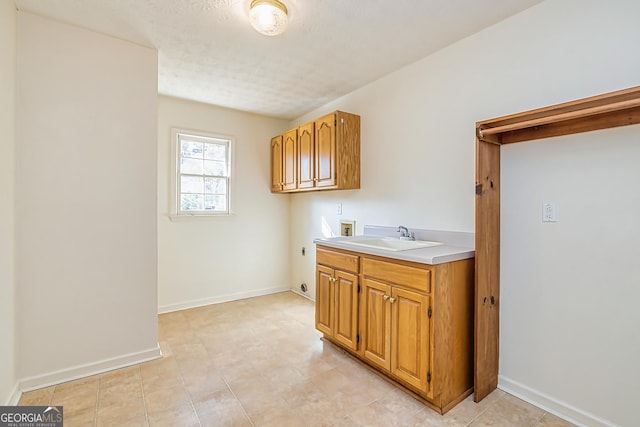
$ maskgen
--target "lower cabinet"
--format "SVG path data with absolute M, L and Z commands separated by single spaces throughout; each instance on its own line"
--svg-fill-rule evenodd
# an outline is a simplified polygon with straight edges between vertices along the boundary
M 419 264 L 317 246 L 316 299 L 316 326 L 325 337 L 397 383 L 431 407 L 443 414 L 473 392 L 473 259 L 437 265 Z M 349 267 L 350 271 L 345 271 L 345 260 Z
M 332 252 L 318 250 L 317 255 L 326 265 L 318 264 L 316 271 L 316 328 L 326 336 L 331 338 L 350 350 L 356 350 L 358 342 L 358 302 L 359 280 L 357 274 L 358 256 L 346 255 L 342 263 L 338 260 L 331 262 Z

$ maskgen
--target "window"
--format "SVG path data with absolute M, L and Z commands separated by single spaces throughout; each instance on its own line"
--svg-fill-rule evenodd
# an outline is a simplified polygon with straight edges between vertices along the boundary
M 230 188 L 231 154 L 232 138 L 174 129 L 173 133 L 175 160 L 175 188 L 173 200 L 174 206 L 173 213 L 179 216 L 228 215 L 230 211 Z

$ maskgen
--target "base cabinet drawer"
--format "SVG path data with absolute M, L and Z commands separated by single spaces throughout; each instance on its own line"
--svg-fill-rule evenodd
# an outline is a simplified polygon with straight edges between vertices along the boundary
M 420 268 L 374 259 L 362 258 L 362 274 L 366 277 L 371 277 L 385 281 L 393 284 L 428 293 L 431 291 L 431 270 L 424 268 Z
M 320 265 L 326 266 L 344 271 L 351 272 L 357 274 L 359 273 L 359 256 L 333 250 L 324 249 L 318 248 L 316 251 L 316 263 Z

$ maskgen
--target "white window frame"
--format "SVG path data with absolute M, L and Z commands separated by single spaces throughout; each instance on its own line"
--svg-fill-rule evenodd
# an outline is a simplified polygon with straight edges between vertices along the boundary
M 177 128 L 171 128 L 172 137 L 171 170 L 170 201 L 169 217 L 172 221 L 181 220 L 223 217 L 227 217 L 232 215 L 231 201 L 232 189 L 233 152 L 235 143 L 235 138 L 231 136 L 200 131 Z M 226 151 L 227 157 L 227 198 L 226 203 L 227 209 L 224 211 L 182 211 L 180 208 L 180 199 L 181 193 L 180 184 L 182 175 L 180 171 L 181 157 L 180 135 L 202 140 L 211 139 L 222 140 L 227 141 L 227 147 Z

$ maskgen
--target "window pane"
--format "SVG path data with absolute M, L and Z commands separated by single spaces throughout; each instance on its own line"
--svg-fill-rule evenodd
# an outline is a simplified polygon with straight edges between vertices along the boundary
M 201 175 L 204 173 L 203 160 L 194 159 L 188 158 L 182 158 L 181 161 L 180 173 L 192 174 Z
M 203 178 L 199 177 L 181 176 L 181 193 L 204 193 L 204 185 Z
M 222 178 L 205 178 L 205 188 L 204 192 L 210 194 L 215 194 L 222 195 L 226 194 L 226 179 Z
M 226 145 L 216 144 L 205 144 L 204 158 L 207 159 L 222 161 L 226 161 Z
M 231 140 L 226 138 L 186 131 L 184 133 L 176 131 L 177 149 L 174 153 L 178 158 L 177 166 L 177 174 L 175 178 L 179 179 L 177 187 L 178 193 L 174 196 L 177 200 L 177 214 L 209 214 L 228 213 L 229 208 L 230 174 Z
M 217 211 L 227 211 L 226 201 L 226 197 L 217 195 L 208 195 L 208 194 L 204 196 L 205 202 L 204 202 L 206 210 Z
M 204 195 L 200 194 L 181 194 L 181 211 L 194 211 L 203 210 L 204 204 Z
M 206 175 L 219 176 L 227 176 L 226 169 L 226 163 L 218 161 L 204 160 L 204 167 Z
M 199 158 L 203 159 L 204 145 L 203 143 L 181 140 L 181 157 Z

